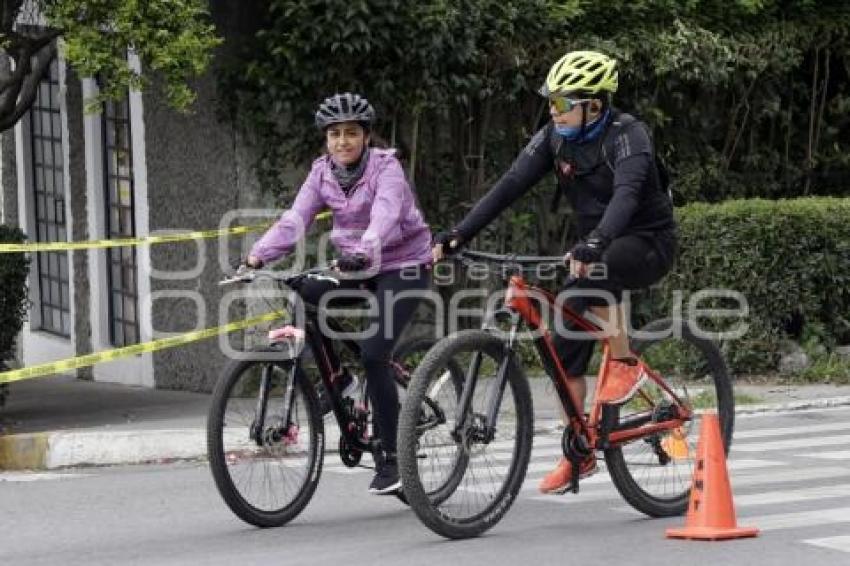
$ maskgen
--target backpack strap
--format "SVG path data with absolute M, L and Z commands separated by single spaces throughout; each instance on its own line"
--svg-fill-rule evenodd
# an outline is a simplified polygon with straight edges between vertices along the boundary
M 666 194 L 672 202 L 672 192 L 670 186 L 669 172 L 659 155 L 653 139 L 652 133 L 648 125 L 638 120 L 630 114 L 620 113 L 612 122 L 605 136 L 602 147 L 603 159 L 613 174 L 614 168 L 614 157 L 616 153 L 616 141 L 618 137 L 636 124 L 644 128 L 652 143 L 654 168 L 653 173 L 655 185 L 659 191 Z
M 557 163 L 559 154 L 564 141 L 563 137 L 558 134 L 552 126 L 549 136 L 549 141 L 550 149 L 554 159 L 553 168 L 556 172 L 556 177 L 557 181 L 551 204 L 551 211 L 557 211 L 560 205 L 563 191 L 560 177 L 557 173 L 558 164 Z
M 616 154 L 615 144 L 618 137 L 636 124 L 641 124 L 635 117 L 628 113 L 620 112 L 613 117 L 604 134 L 601 148 L 603 160 L 612 172 L 614 171 L 614 157 Z

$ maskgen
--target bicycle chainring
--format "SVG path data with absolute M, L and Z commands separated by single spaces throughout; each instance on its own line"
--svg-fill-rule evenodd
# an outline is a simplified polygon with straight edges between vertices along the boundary
M 344 435 L 340 435 L 339 444 L 339 453 L 341 460 L 346 467 L 353 468 L 359 465 L 363 452 L 349 443 Z

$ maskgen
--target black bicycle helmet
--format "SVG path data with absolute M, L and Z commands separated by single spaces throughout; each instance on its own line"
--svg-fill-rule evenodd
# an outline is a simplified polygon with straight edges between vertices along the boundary
M 316 126 L 321 130 L 325 130 L 329 125 L 353 121 L 361 124 L 365 129 L 369 130 L 375 118 L 375 110 L 367 99 L 358 94 L 345 92 L 341 94 L 336 94 L 324 100 L 320 105 L 315 115 Z

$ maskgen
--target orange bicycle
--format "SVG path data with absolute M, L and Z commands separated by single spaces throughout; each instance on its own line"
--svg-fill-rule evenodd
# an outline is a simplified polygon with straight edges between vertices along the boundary
M 464 250 L 454 257 L 464 264 L 497 264 L 507 284 L 504 304 L 483 328 L 456 332 L 434 344 L 413 374 L 400 417 L 398 455 L 404 493 L 422 523 L 446 538 L 466 538 L 484 533 L 503 517 L 523 487 L 533 442 L 533 409 L 530 388 L 522 368 L 519 349 L 522 330 L 532 331 L 532 340 L 567 417 L 561 443 L 563 454 L 574 464 L 569 492 L 579 492 L 579 462 L 602 451 L 608 472 L 619 493 L 634 508 L 652 517 L 681 515 L 688 504 L 700 415 L 709 410 L 718 413 L 726 450 L 730 444 L 734 419 L 734 402 L 728 369 L 716 344 L 694 332 L 683 320 L 667 319 L 651 322 L 633 335 L 630 347 L 645 365 L 649 377 L 631 400 L 621 405 L 601 405 L 594 400 L 587 415 L 573 393 L 542 316 L 544 309 L 561 309 L 563 315 L 603 343 L 596 386 L 597 394 L 607 377 L 608 344 L 599 327 L 558 302 L 553 294 L 527 283 L 522 275 L 544 264 L 561 264 L 561 257 L 506 256 Z M 456 367 L 467 368 L 461 395 L 447 385 Z M 430 414 L 425 399 L 435 399 L 444 412 L 439 419 Z M 447 485 L 455 487 L 450 496 L 433 497 L 434 490 Z

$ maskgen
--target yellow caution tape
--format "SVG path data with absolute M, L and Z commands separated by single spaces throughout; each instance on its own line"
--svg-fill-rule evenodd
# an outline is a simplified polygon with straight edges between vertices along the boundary
M 51 242 L 19 244 L 0 243 L 0 253 L 41 252 L 108 248 L 179 242 L 192 240 L 213 238 L 224 235 L 238 235 L 261 230 L 269 227 L 271 223 L 264 223 L 250 226 L 242 226 L 218 230 L 196 231 L 174 234 L 132 238 L 107 239 L 78 242 Z M 329 210 L 316 215 L 316 220 L 324 220 L 332 216 Z
M 108 240 L 98 240 L 78 242 L 51 242 L 20 244 L 10 244 L 6 243 L 0 244 L 0 253 L 25 252 L 39 252 L 107 248 L 167 243 L 212 238 L 227 234 L 236 235 L 260 230 L 268 227 L 269 223 L 248 226 L 240 226 L 226 229 L 201 231 L 133 238 L 124 238 Z
M 244 329 L 262 323 L 282 318 L 283 313 L 276 312 L 250 318 L 225 325 L 187 333 L 153 341 L 67 359 L 0 373 L 0 384 L 52 374 L 94 365 L 100 362 L 112 360 L 175 347 L 210 338 L 222 334 Z
M 15 370 L 0 372 L 0 384 L 62 372 L 94 365 L 98 363 L 175 347 L 213 337 L 222 334 L 244 329 L 258 324 L 280 318 L 282 313 L 271 313 L 249 319 L 220 326 L 144 343 L 76 357 Z M 266 228 L 269 223 L 250 226 L 243 226 L 220 230 L 198 231 L 178 234 L 109 240 L 99 240 L 83 242 L 56 242 L 29 244 L 0 244 L 0 253 L 57 251 L 83 249 L 90 249 L 165 243 L 210 238 L 226 234 L 242 234 Z M 332 217 L 330 210 L 317 215 L 317 219 L 322 220 Z

